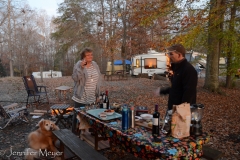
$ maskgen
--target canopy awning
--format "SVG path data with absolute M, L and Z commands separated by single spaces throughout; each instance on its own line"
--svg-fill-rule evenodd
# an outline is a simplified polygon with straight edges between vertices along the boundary
M 122 63 L 123 65 L 122 60 L 115 60 L 114 63 L 114 65 L 122 65 Z M 125 60 L 125 64 L 126 64 L 130 65 L 131 63 L 131 61 L 127 60 Z

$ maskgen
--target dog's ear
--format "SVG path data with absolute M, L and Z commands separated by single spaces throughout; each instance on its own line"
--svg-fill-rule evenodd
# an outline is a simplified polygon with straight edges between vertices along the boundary
M 41 120 L 39 123 L 39 127 L 42 128 L 44 126 L 45 122 L 45 120 Z
M 44 118 L 42 118 L 36 125 L 36 127 L 39 127 L 40 126 L 40 122 L 44 121 Z

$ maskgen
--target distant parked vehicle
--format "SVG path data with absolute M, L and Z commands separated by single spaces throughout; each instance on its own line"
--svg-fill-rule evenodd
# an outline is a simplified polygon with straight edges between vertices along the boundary
M 168 65 L 170 61 L 168 57 L 167 55 L 166 57 L 166 53 L 162 52 L 157 52 L 154 50 L 152 50 L 150 49 L 147 54 L 142 54 L 133 56 L 131 59 L 132 64 L 130 72 L 132 76 L 133 75 L 136 76 L 143 73 L 147 73 L 149 77 L 153 76 L 153 74 L 160 74 L 165 75 L 168 70 L 167 65 Z
M 51 71 L 43 71 L 42 74 L 43 78 L 53 78 L 62 77 L 62 72 L 58 71 L 54 71 L 50 70 Z M 32 75 L 36 78 L 41 78 L 41 72 L 33 72 Z

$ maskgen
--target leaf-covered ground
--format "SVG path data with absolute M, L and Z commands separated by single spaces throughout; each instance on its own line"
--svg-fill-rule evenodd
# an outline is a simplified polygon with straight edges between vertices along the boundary
M 240 155 L 240 124 L 239 126 L 240 118 L 240 88 L 231 89 L 221 88 L 222 94 L 212 93 L 202 88 L 204 82 L 204 78 L 199 78 L 197 94 L 197 103 L 201 103 L 205 105 L 204 116 L 202 122 L 204 131 L 212 135 L 209 145 L 213 148 L 223 152 L 225 159 L 239 159 Z M 123 104 L 133 102 L 137 106 L 147 106 L 149 110 L 149 113 L 152 113 L 155 104 L 159 104 L 159 110 L 162 117 L 167 109 L 167 96 L 154 96 L 153 91 L 156 87 L 169 85 L 169 82 L 164 79 L 160 80 L 152 80 L 145 78 L 135 78 L 129 77 L 128 80 L 123 80 L 103 81 L 101 88 L 102 91 L 108 90 L 109 92 L 110 103 L 114 102 Z M 27 147 L 26 141 L 26 137 L 29 132 L 34 129 L 37 120 L 32 119 L 31 124 L 27 125 L 22 124 L 25 128 L 17 131 L 13 129 L 15 127 L 10 126 L 3 131 L 0 129 L 0 151 L 9 150 L 10 146 L 17 147 L 19 152 L 20 151 Z M 27 95 L 21 78 L 17 77 L 13 78 L 8 77 L 6 78 L 0 78 L 0 103 L 3 105 L 13 102 L 25 102 Z M 73 82 L 70 76 L 60 78 L 44 79 L 42 83 L 40 79 L 36 79 L 38 85 L 46 85 L 50 97 L 54 99 L 55 95 L 54 89 L 57 87 L 62 85 L 73 86 Z M 107 154 L 108 150 L 104 153 Z M 111 156 L 107 158 L 111 159 Z

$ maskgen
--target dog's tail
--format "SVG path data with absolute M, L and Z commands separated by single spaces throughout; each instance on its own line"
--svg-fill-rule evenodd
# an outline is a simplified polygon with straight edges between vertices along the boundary
M 39 158 L 39 150 L 37 150 L 30 148 L 25 148 L 24 153 L 24 160 L 34 160 L 34 158 Z

